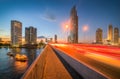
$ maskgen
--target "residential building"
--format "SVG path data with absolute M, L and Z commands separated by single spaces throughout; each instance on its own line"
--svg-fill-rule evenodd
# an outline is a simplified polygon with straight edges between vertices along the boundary
M 21 45 L 22 43 L 22 23 L 21 22 L 16 20 L 12 20 L 11 23 L 11 45 L 16 47 L 17 46 Z
M 119 42 L 119 30 L 116 26 L 114 29 L 114 44 L 118 44 Z
M 54 38 L 55 43 L 57 43 L 57 35 L 55 35 Z
M 113 29 L 112 25 L 109 25 L 108 28 L 108 41 L 112 43 L 113 41 Z
M 37 29 L 31 26 L 30 27 L 26 27 L 25 30 L 25 43 L 28 44 L 36 44 L 37 42 Z
M 101 44 L 103 43 L 103 32 L 101 28 L 98 28 L 96 31 L 96 43 Z

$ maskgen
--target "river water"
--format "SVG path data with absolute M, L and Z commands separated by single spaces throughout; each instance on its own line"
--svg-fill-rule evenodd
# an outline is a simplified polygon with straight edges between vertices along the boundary
M 43 49 L 32 49 L 18 48 L 11 48 L 13 49 L 5 48 L 0 48 L 0 79 L 20 79 L 27 69 L 32 63 L 40 53 L 42 50 Z M 23 54 L 27 55 L 28 59 L 29 60 L 25 62 L 17 61 L 13 58 L 15 57 L 11 57 L 7 55 L 8 52 L 12 52 L 16 54 L 17 53 Z

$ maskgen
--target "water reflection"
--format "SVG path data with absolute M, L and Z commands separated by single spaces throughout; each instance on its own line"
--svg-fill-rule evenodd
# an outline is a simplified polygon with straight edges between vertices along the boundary
M 25 71 L 26 70 L 28 66 L 28 62 L 26 61 L 27 62 L 15 61 L 14 65 L 16 72 L 17 70 L 19 74 L 20 71 L 20 73 Z
M 7 48 L 1 48 L 0 51 L 0 79 L 20 79 L 20 78 L 26 70 L 32 63 L 36 58 L 42 50 L 43 49 L 32 49 L 18 48 L 9 49 Z M 24 54 L 28 57 L 28 61 L 23 62 L 19 61 L 16 61 L 14 57 L 11 57 L 6 54 L 9 52 L 11 52 L 15 54 L 15 55 L 18 54 Z
M 14 48 L 10 50 L 12 52 L 16 54 L 18 54 L 23 53 L 20 51 L 23 51 L 19 48 Z

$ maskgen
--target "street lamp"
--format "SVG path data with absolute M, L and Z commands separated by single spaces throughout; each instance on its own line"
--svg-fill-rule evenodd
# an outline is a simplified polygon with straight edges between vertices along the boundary
M 66 29 L 68 29 L 68 24 L 66 24 Z
M 88 25 L 84 25 L 82 29 L 83 31 L 84 32 L 87 32 L 89 28 L 88 29 Z M 85 33 L 84 33 L 84 42 L 86 42 L 86 38 L 85 40 L 86 36 Z
M 84 25 L 86 26 L 83 26 L 83 30 L 84 32 L 88 31 L 88 25 Z

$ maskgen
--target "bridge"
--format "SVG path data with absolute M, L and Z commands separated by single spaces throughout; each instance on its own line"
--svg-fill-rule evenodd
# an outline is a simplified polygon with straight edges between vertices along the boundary
M 22 77 L 21 79 L 120 79 L 120 49 L 119 47 L 109 46 L 98 45 L 88 44 L 48 44 L 37 58 L 33 63 L 28 69 Z

